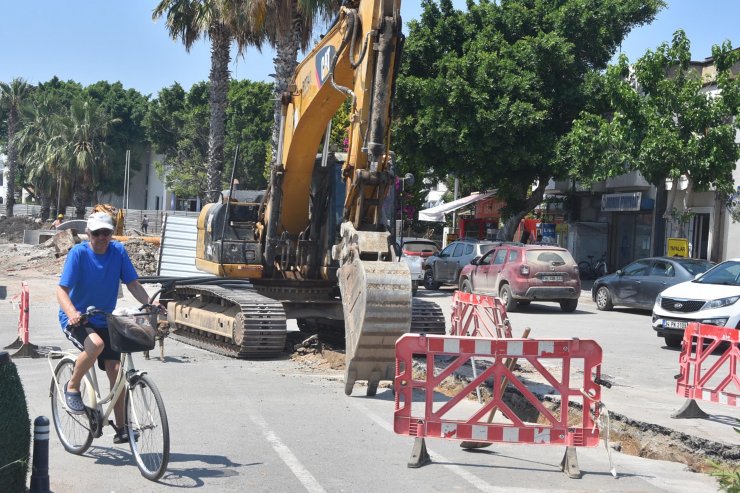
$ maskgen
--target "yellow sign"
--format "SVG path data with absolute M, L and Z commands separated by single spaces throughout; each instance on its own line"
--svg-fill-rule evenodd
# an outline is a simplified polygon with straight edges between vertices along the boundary
M 667 255 L 688 258 L 689 254 L 688 247 L 688 239 L 684 238 L 667 238 Z
M 458 234 L 454 233 L 448 233 L 447 236 L 447 244 L 451 243 L 457 240 L 458 240 L 459 236 Z
M 557 233 L 561 233 L 566 234 L 568 231 L 568 224 L 566 223 L 557 223 L 555 229 Z

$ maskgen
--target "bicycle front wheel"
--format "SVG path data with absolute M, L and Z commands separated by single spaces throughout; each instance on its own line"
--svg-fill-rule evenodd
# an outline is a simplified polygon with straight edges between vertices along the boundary
M 62 359 L 54 371 L 55 378 L 51 380 L 50 392 L 52 419 L 58 437 L 67 451 L 77 455 L 83 454 L 91 445 L 93 438 L 89 419 L 86 414 L 73 414 L 68 411 L 64 402 L 64 386 L 71 378 L 75 362 L 69 359 Z
M 144 374 L 135 376 L 130 382 L 126 396 L 125 419 L 128 427 L 130 447 L 137 465 L 143 476 L 152 481 L 157 481 L 164 473 L 168 465 L 170 444 L 168 422 L 162 398 L 158 389 L 150 377 Z

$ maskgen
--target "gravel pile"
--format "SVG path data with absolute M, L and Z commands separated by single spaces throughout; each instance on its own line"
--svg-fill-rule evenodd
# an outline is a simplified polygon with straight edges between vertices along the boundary
M 24 216 L 16 216 L 9 218 L 0 215 L 0 243 L 17 243 L 23 241 L 24 230 L 33 230 L 41 228 L 41 223 L 34 220 L 34 219 Z
M 159 252 L 159 246 L 148 243 L 141 239 L 135 238 L 130 238 L 123 243 L 135 268 L 140 276 L 149 276 L 156 275 Z

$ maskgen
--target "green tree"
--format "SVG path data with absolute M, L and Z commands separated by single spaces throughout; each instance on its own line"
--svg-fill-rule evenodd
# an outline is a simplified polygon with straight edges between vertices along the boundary
M 143 125 L 143 120 L 148 110 L 149 98 L 143 95 L 134 89 L 125 89 L 119 81 L 111 84 L 106 81 L 100 81 L 85 88 L 84 95 L 88 96 L 95 102 L 109 115 L 120 120 L 117 124 L 111 127 L 105 141 L 110 147 L 110 172 L 100 180 L 100 192 L 122 193 L 125 176 L 125 158 L 127 149 L 131 151 L 131 172 L 140 171 L 149 156 L 149 147 L 146 138 L 146 131 Z
M 228 157 L 234 155 L 237 143 L 240 146 L 238 164 L 235 176 L 239 181 L 242 188 L 259 190 L 266 188 L 266 181 L 263 171 L 265 167 L 273 127 L 272 123 L 273 111 L 273 84 L 261 82 L 241 81 L 231 81 L 228 99 L 225 151 Z M 230 174 L 234 159 L 229 159 L 225 166 L 226 173 Z
M 4 107 L 7 112 L 7 166 L 8 170 L 6 186 L 6 193 L 5 200 L 7 217 L 13 217 L 13 207 L 15 203 L 16 172 L 18 164 L 16 146 L 14 139 L 15 135 L 21 124 L 20 119 L 23 107 L 32 89 L 30 85 L 23 79 L 17 78 L 9 83 L 0 82 L 0 106 Z
M 679 30 L 674 35 L 671 43 L 663 43 L 654 51 L 650 50 L 631 68 L 625 55 L 604 74 L 603 84 L 605 97 L 599 113 L 585 113 L 575 122 L 573 131 L 561 147 L 559 161 L 575 163 L 574 174 L 597 180 L 637 170 L 662 193 L 666 179 L 674 181 L 673 191 L 682 175 L 689 179 L 687 201 L 691 190 L 715 190 L 721 199 L 727 198 L 735 190 L 732 173 L 740 156 L 740 145 L 734 140 L 740 124 L 740 80 L 737 76 L 740 52 L 733 50 L 729 41 L 711 48 L 716 75 L 708 78 L 702 74 L 701 64 L 690 63 L 690 43 L 683 31 Z M 718 89 L 710 95 L 706 90 L 713 85 Z M 669 214 L 674 208 L 674 203 L 667 203 Z M 682 209 L 687 209 L 689 203 L 684 203 Z
M 209 110 L 208 106 L 209 86 L 207 82 L 201 82 L 193 85 L 189 93 L 185 92 L 179 84 L 161 90 L 156 99 L 152 102 L 144 124 L 155 152 L 163 155 L 163 159 L 155 161 L 155 166 L 159 175 L 164 180 L 167 187 L 180 197 L 198 196 L 205 201 L 209 189 L 206 164 L 207 160 L 209 136 L 208 120 Z
M 503 237 L 510 239 L 522 217 L 540 203 L 549 179 L 567 177 L 568 169 L 555 161 L 558 145 L 571 131 L 572 123 L 588 104 L 598 86 L 595 82 L 599 71 L 604 69 L 627 33 L 635 27 L 651 21 L 664 2 L 660 0 L 519 0 L 468 2 L 468 12 L 455 11 L 450 0 L 423 0 L 423 14 L 418 22 L 412 21 L 397 85 L 397 148 L 404 171 L 432 170 L 438 180 L 454 174 L 464 182 L 476 183 L 483 189 L 495 188 L 507 204 Z
M 223 187 L 222 175 L 224 162 L 224 147 L 227 99 L 229 86 L 229 77 L 228 66 L 230 59 L 230 44 L 236 40 L 240 50 L 249 45 L 260 46 L 261 37 L 252 31 L 250 22 L 251 18 L 247 13 L 249 2 L 242 0 L 161 0 L 152 12 L 154 20 L 166 15 L 166 26 L 171 37 L 182 41 L 188 51 L 196 41 L 202 37 L 209 38 L 211 45 L 211 58 L 209 108 L 210 107 L 207 180 L 208 200 L 214 202 L 220 200 L 220 192 Z

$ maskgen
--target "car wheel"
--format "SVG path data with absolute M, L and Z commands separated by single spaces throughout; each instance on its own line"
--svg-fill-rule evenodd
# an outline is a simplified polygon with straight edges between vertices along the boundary
M 472 293 L 473 289 L 472 290 L 472 285 L 469 279 L 464 279 L 460 285 L 460 290 L 463 292 L 468 293 Z
M 578 303 L 578 299 L 564 299 L 560 301 L 560 306 L 563 312 L 570 313 L 575 311 L 577 307 Z
M 426 289 L 431 290 L 435 290 L 439 289 L 440 284 L 434 280 L 433 272 L 432 269 L 427 269 L 424 274 L 424 285 Z
M 680 348 L 682 343 L 683 337 L 679 335 L 665 335 L 664 338 L 666 346 L 673 348 Z
M 605 311 L 609 311 L 613 309 L 613 305 L 610 294 L 609 290 L 606 286 L 602 286 L 597 289 L 596 295 L 596 305 L 598 310 Z
M 503 284 L 500 289 L 499 293 L 499 297 L 507 312 L 512 312 L 516 311 L 517 301 L 513 298 L 510 286 L 507 284 Z

